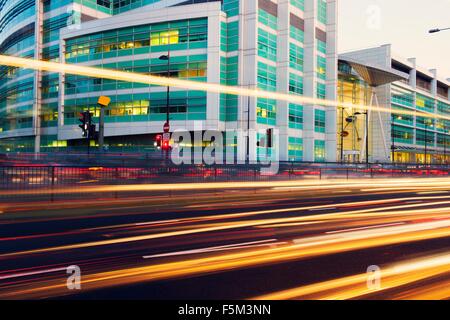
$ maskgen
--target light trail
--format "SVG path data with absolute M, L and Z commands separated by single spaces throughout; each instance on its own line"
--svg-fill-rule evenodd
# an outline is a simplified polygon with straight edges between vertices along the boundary
M 410 290 L 405 293 L 401 293 L 392 295 L 392 300 L 446 300 L 450 298 L 450 280 L 442 280 L 436 283 L 426 284 L 420 284 L 419 286 L 415 286 L 414 290 Z
M 416 179 L 398 179 L 389 181 L 389 187 L 386 187 L 386 179 L 357 179 L 349 180 L 345 179 L 335 180 L 323 180 L 305 181 L 301 180 L 279 181 L 243 182 L 222 182 L 200 183 L 160 184 L 122 185 L 89 186 L 76 188 L 64 187 L 56 189 L 39 189 L 39 194 L 43 195 L 48 194 L 62 194 L 93 193 L 145 191 L 182 191 L 217 190 L 222 189 L 226 190 L 241 189 L 261 189 L 291 187 L 296 187 L 299 191 L 304 190 L 310 191 L 321 190 L 328 188 L 341 189 L 359 189 L 364 192 L 383 191 L 394 191 L 405 190 L 409 191 L 417 189 L 417 192 L 428 190 L 435 190 L 448 189 L 450 186 L 450 178 L 430 178 L 424 179 L 418 178 Z M 4 190 L 1 195 L 31 195 L 36 193 L 36 190 Z
M 412 218 L 411 212 L 404 210 L 406 209 L 439 205 L 450 205 L 450 201 L 440 201 L 440 202 L 409 204 L 349 211 L 327 214 L 310 215 L 298 217 L 243 221 L 224 223 L 222 222 L 210 225 L 200 225 L 200 227 L 194 226 L 194 228 L 153 234 L 90 242 L 61 246 L 25 251 L 4 254 L 0 254 L 0 259 L 28 254 L 44 253 L 65 250 L 70 250 L 94 247 L 143 241 L 180 236 L 218 231 L 222 231 L 250 227 L 264 227 L 276 225 L 287 225 L 293 223 L 308 221 L 321 221 L 346 220 L 354 218 L 360 219 L 377 217 L 380 218 L 393 217 L 409 213 Z M 248 212 L 229 215 L 225 215 L 209 217 L 192 218 L 186 219 L 189 221 L 196 221 L 216 220 L 222 218 L 229 218 L 246 217 L 258 215 L 279 213 L 296 212 L 322 207 L 327 207 L 327 205 L 321 206 L 286 208 Z M 419 215 L 424 215 L 428 213 L 450 213 L 450 207 L 445 207 L 438 209 L 424 209 L 420 210 Z M 402 211 L 387 211 L 395 209 L 404 209 Z M 110 227 L 102 227 L 96 229 L 107 229 Z M 344 207 L 350 204 L 344 203 Z M 130 225 L 123 225 L 120 227 L 125 227 Z M 388 212 L 380 213 L 380 211 L 386 211 Z M 443 197 L 433 197 L 438 199 Z M 368 201 L 368 203 L 373 203 L 373 201 Z M 350 203 L 351 206 L 356 203 Z M 389 202 L 396 199 L 391 199 Z
M 279 100 L 297 104 L 310 105 L 321 105 L 329 107 L 341 107 L 357 109 L 369 111 L 375 111 L 392 114 L 391 113 L 413 116 L 419 116 L 427 118 L 450 120 L 450 117 L 437 114 L 430 114 L 419 111 L 395 110 L 395 112 L 388 108 L 370 106 L 320 99 L 281 93 L 248 88 L 185 80 L 114 70 L 83 66 L 71 64 L 45 61 L 2 55 L 0 55 L 0 65 L 43 71 L 99 78 L 161 86 L 168 87 L 172 87 L 217 93 Z
M 299 181 L 302 188 L 299 192 L 290 192 L 288 200 L 297 200 L 287 208 L 267 208 L 266 204 L 250 209 L 240 207 L 240 211 L 215 215 L 191 216 L 177 215 L 174 219 L 132 223 L 103 226 L 77 230 L 90 233 L 87 237 L 65 238 L 53 233 L 46 246 L 51 246 L 52 240 L 75 243 L 54 247 L 14 252 L 0 256 L 0 260 L 12 263 L 16 261 L 39 261 L 46 259 L 53 262 L 55 258 L 64 256 L 68 265 L 75 264 L 81 266 L 83 271 L 82 282 L 83 293 L 90 290 L 110 288 L 116 286 L 141 284 L 231 272 L 254 268 L 262 270 L 269 266 L 305 260 L 304 266 L 316 258 L 355 251 L 359 253 L 375 248 L 379 251 L 391 251 L 391 246 L 404 245 L 426 250 L 428 241 L 444 243 L 450 238 L 450 194 L 417 196 L 414 192 L 407 195 L 396 196 L 397 191 L 389 190 L 390 198 L 358 201 L 346 196 L 343 202 L 335 201 L 324 204 L 316 198 L 312 204 L 297 202 L 311 194 L 316 195 L 357 184 L 353 182 L 338 183 L 334 181 L 324 183 Z M 397 274 L 383 274 L 385 289 L 394 298 L 435 298 L 448 296 L 448 290 L 436 282 L 436 277 L 445 277 L 448 265 L 441 266 L 428 262 L 421 265 L 413 260 L 396 265 Z M 7 270 L 1 275 L 7 278 L 0 285 L 0 298 L 18 298 L 23 299 L 55 297 L 80 293 L 67 291 L 65 273 L 44 273 L 60 265 L 39 265 L 37 273 L 21 278 L 7 276 L 24 274 L 30 270 Z M 299 298 L 347 299 L 366 297 L 366 274 L 361 282 L 314 293 Z M 449 185 L 450 179 L 437 178 L 433 179 L 404 179 L 400 182 L 369 179 L 365 181 L 379 187 L 396 185 L 402 188 L 414 187 L 419 190 Z M 113 258 L 99 262 L 94 259 L 99 252 Z M 421 290 L 413 291 L 404 290 L 403 285 L 417 286 L 420 280 Z M 271 190 L 265 190 L 282 199 L 286 198 L 285 193 L 275 193 Z M 330 213 L 314 212 L 318 209 L 334 210 Z M 356 260 L 347 262 L 352 266 L 362 262 Z M 153 239 L 164 239 L 160 241 L 138 242 Z M 143 252 L 148 254 L 148 259 L 142 259 Z M 273 243 L 264 243 L 272 239 L 278 239 Z M 125 201 L 122 205 L 133 208 Z M 408 262 L 415 266 L 407 269 Z M 365 196 L 355 191 L 355 196 Z M 11 251 L 20 249 L 11 246 Z M 294 286 L 290 283 L 283 288 Z M 192 207 L 187 203 L 186 210 Z M 212 202 L 211 211 L 215 208 Z M 94 248 L 90 250 L 74 250 Z M 328 276 L 320 280 L 332 278 Z M 51 252 L 56 254 L 44 255 Z
M 369 277 L 368 273 L 355 275 L 282 291 L 269 294 L 253 298 L 255 300 L 278 300 L 301 299 L 340 300 L 362 297 L 372 294 L 380 294 L 384 291 L 413 283 L 418 281 L 445 274 L 450 272 L 450 254 L 443 254 L 443 255 L 427 257 L 416 260 L 405 261 L 399 264 L 389 267 L 380 270 L 380 279 L 381 289 L 376 289 L 370 288 L 367 283 Z M 450 297 L 450 288 L 439 285 L 440 289 L 437 293 L 428 288 L 425 290 L 420 290 L 410 295 L 430 299 L 441 299 Z
M 450 196 L 428 196 L 426 197 L 392 198 L 390 199 L 349 202 L 325 205 L 303 206 L 292 208 L 284 208 L 268 210 L 216 215 L 157 221 L 144 222 L 129 224 L 122 224 L 110 226 L 105 226 L 72 231 L 47 234 L 40 234 L 15 237 L 0 238 L 0 241 L 8 241 L 20 239 L 34 239 L 52 236 L 59 236 L 79 234 L 96 231 L 116 229 L 122 228 L 126 229 L 134 227 L 144 227 L 148 226 L 163 227 L 186 224 L 187 223 L 202 223 L 211 221 L 228 220 L 250 217 L 260 215 L 268 215 L 270 214 L 309 211 L 315 211 L 331 209 L 361 207 L 375 205 L 386 205 L 382 207 L 353 211 L 344 214 L 364 213 L 375 212 L 385 210 L 402 209 L 423 206 L 418 204 L 425 201 L 450 199 Z M 255 227 L 262 228 L 273 228 L 321 224 L 326 222 L 326 217 L 331 215 L 310 216 L 301 219 L 307 222 L 292 222 L 273 224 L 271 220 L 269 224 Z M 440 204 L 447 204 L 448 202 L 435 202 L 423 205 L 425 207 Z M 403 205 L 385 206 L 390 203 L 400 203 L 401 201 L 407 204 Z M 324 217 L 324 221 L 310 221 L 315 218 Z M 407 200 L 416 200 L 414 201 L 405 201 Z M 345 213 L 339 213 L 340 216 Z M 88 203 L 83 202 L 86 206 Z
M 406 214 L 413 215 L 407 210 L 378 213 L 389 209 L 403 209 L 427 206 L 450 204 L 450 201 L 445 201 L 426 204 L 414 204 L 376 208 L 335 213 L 304 216 L 298 217 L 243 221 L 224 223 L 221 222 L 216 224 L 197 227 L 185 230 L 181 230 L 145 235 L 128 237 L 90 242 L 61 246 L 25 251 L 16 252 L 4 254 L 0 254 L 0 259 L 29 254 L 45 253 L 58 251 L 79 249 L 127 243 L 173 237 L 217 231 L 221 231 L 251 227 L 262 227 L 270 225 L 296 223 L 304 221 L 321 221 L 348 220 L 354 218 L 362 219 L 363 218 L 376 218 L 391 217 Z M 290 209 L 279 209 L 244 213 L 236 214 L 243 216 L 300 211 L 299 207 Z M 428 213 L 450 213 L 450 207 L 445 207 L 438 209 L 424 209 L 420 210 L 419 215 L 424 215 Z
M 277 239 L 269 239 L 265 240 L 234 244 L 197 249 L 166 253 L 153 255 L 143 256 L 143 259 L 148 259 L 166 257 L 187 255 L 196 254 L 226 251 L 254 248 L 261 247 L 278 245 L 283 244 L 287 244 L 287 242 L 277 242 L 276 243 Z
M 280 246 L 275 248 L 257 249 L 249 251 L 245 250 L 238 253 L 216 254 L 212 256 L 140 267 L 135 267 L 83 275 L 82 282 L 83 291 L 108 287 L 194 276 L 216 272 L 221 272 L 283 262 L 294 261 L 326 255 L 404 243 L 444 238 L 450 236 L 450 220 L 446 221 L 416 224 L 397 233 L 396 227 L 380 228 L 379 233 L 374 232 L 367 234 L 355 232 L 348 232 L 345 237 L 341 236 L 330 237 L 329 235 L 325 236 L 313 237 L 303 243 Z M 19 297 L 23 298 L 50 297 L 69 293 L 64 281 L 54 279 L 50 280 L 37 281 L 20 289 L 11 286 L 0 292 L 0 299 Z M 448 272 L 448 267 L 439 267 L 439 273 Z M 398 270 L 409 273 L 412 269 L 403 268 Z M 418 276 L 419 272 L 413 272 L 412 277 Z M 428 272 L 427 277 L 431 276 Z

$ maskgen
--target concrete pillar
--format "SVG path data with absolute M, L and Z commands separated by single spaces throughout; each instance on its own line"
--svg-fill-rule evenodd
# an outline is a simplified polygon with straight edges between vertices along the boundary
M 415 58 L 409 58 L 408 61 L 412 64 L 413 68 L 410 72 L 410 76 L 409 83 L 411 87 L 415 90 L 416 90 L 417 86 L 417 59 Z M 415 131 L 414 134 L 414 144 L 417 144 L 417 137 Z M 413 122 L 414 120 L 413 126 L 416 127 L 417 127 L 417 120 L 415 116 Z M 414 105 L 416 105 L 416 95 L 414 91 Z
M 338 72 L 338 64 L 337 66 L 338 58 L 338 27 L 337 23 L 338 17 L 338 5 L 336 0 L 327 0 L 327 9 L 328 19 L 326 31 L 327 33 L 327 72 L 326 95 L 326 99 L 335 101 L 337 100 Z M 331 107 L 327 107 L 326 112 L 326 162 L 337 162 L 337 108 Z
M 35 154 L 40 153 L 41 137 L 41 125 L 42 101 L 41 103 L 42 95 L 42 71 L 34 71 L 34 85 L 33 118 L 33 127 L 35 138 L 35 143 L 34 150 Z M 36 0 L 35 5 L 35 18 L 36 16 L 35 25 L 35 37 L 34 58 L 37 60 L 42 60 L 43 32 L 44 15 L 43 0 Z
M 417 65 L 416 58 L 411 58 L 407 60 L 413 65 L 413 69 L 410 71 L 410 75 L 409 84 L 412 88 L 416 89 L 417 79 Z
M 437 69 L 431 69 L 429 70 L 433 77 L 433 78 L 431 82 L 431 93 L 436 100 L 437 97 L 437 82 L 438 84 L 437 75 Z M 434 145 L 437 146 L 437 133 L 436 135 L 433 131 L 434 139 Z M 434 113 L 437 113 L 437 102 L 435 99 L 434 104 Z M 433 130 L 436 130 L 436 126 L 434 126 Z
M 448 89 L 448 100 L 450 100 L 450 89 Z M 450 84 L 450 78 L 449 78 L 447 80 Z
M 209 83 L 220 84 L 220 70 L 221 66 L 220 47 L 220 37 L 208 37 L 208 46 L 207 59 L 208 63 L 207 70 L 207 78 Z M 219 127 L 220 103 L 220 94 L 208 92 L 207 95 L 207 103 L 206 126 L 205 130 L 213 130 Z M 221 34 L 221 21 L 220 16 L 210 16 L 208 19 L 208 34 Z
M 239 85 L 253 89 L 257 87 L 257 62 L 258 50 L 257 46 L 258 22 L 258 1 L 240 1 L 240 13 L 239 17 L 241 22 L 239 26 Z M 249 123 L 250 125 L 250 130 L 256 130 L 256 108 L 257 98 L 239 97 L 238 128 L 247 134 Z M 251 143 L 250 148 L 250 159 L 257 159 L 257 150 L 256 143 Z M 237 156 L 240 161 L 246 159 L 246 148 L 241 148 L 243 151 Z
M 431 92 L 434 97 L 438 96 L 437 95 L 437 69 L 429 69 L 430 73 L 432 73 L 433 77 L 432 81 L 431 82 Z
M 304 11 L 305 21 L 304 60 L 304 95 L 308 97 L 316 97 L 317 87 L 316 79 L 317 57 L 316 42 L 317 0 L 305 0 L 305 13 Z M 315 106 L 310 104 L 305 104 L 303 116 L 304 121 L 303 138 L 303 155 L 304 161 L 311 162 L 315 160 L 314 148 L 315 140 Z
M 278 0 L 278 18 L 277 53 L 277 92 L 289 93 L 289 69 L 290 65 L 289 52 L 290 22 L 290 14 L 289 10 L 290 0 Z M 288 161 L 289 132 L 289 103 L 285 101 L 277 101 L 277 128 L 279 131 L 279 155 L 280 161 Z

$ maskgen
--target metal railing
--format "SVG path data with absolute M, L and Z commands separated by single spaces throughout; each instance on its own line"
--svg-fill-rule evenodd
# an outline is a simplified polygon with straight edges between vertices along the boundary
M 107 185 L 140 184 L 210 182 L 261 181 L 305 179 L 340 179 L 365 178 L 425 177 L 449 176 L 450 170 L 449 166 L 429 166 L 411 165 L 373 164 L 368 166 L 362 165 L 345 165 L 333 163 L 280 163 L 278 172 L 273 175 L 266 175 L 262 173 L 263 165 L 216 165 L 212 166 L 200 165 L 186 165 L 176 166 L 169 162 L 157 161 L 149 161 L 144 165 L 138 166 L 128 163 L 118 166 L 105 165 L 101 166 L 93 165 L 24 165 L 0 166 L 0 190 L 18 190 L 65 186 Z

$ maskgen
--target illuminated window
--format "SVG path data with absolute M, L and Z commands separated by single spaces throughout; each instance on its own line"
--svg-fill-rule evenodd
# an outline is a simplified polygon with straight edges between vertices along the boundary
M 175 44 L 179 43 L 179 31 L 177 30 L 171 30 L 167 31 L 157 32 L 151 33 L 151 46 L 158 46 L 162 45 Z

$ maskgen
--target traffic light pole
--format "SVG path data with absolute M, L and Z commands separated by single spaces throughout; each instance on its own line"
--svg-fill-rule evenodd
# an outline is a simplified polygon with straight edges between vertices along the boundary
M 167 106 L 166 121 L 167 124 L 170 128 L 170 86 L 167 86 L 166 106 Z M 170 37 L 169 40 L 169 46 L 167 60 L 167 77 L 170 78 L 171 74 L 171 64 L 170 57 L 171 59 L 170 42 Z M 170 152 L 169 148 L 167 148 L 166 153 L 166 158 L 168 161 Z
M 90 150 L 91 132 L 92 118 L 91 116 L 90 109 L 88 109 L 87 114 L 87 126 L 88 130 L 87 135 L 87 149 L 88 159 L 90 154 Z
M 87 150 L 88 156 L 90 152 L 90 140 L 92 136 L 91 131 L 92 133 L 92 119 L 90 111 L 88 110 L 80 114 L 81 116 L 82 117 L 78 120 L 82 123 L 78 126 L 82 129 L 82 134 L 85 139 L 86 137 L 86 139 L 88 143 Z

